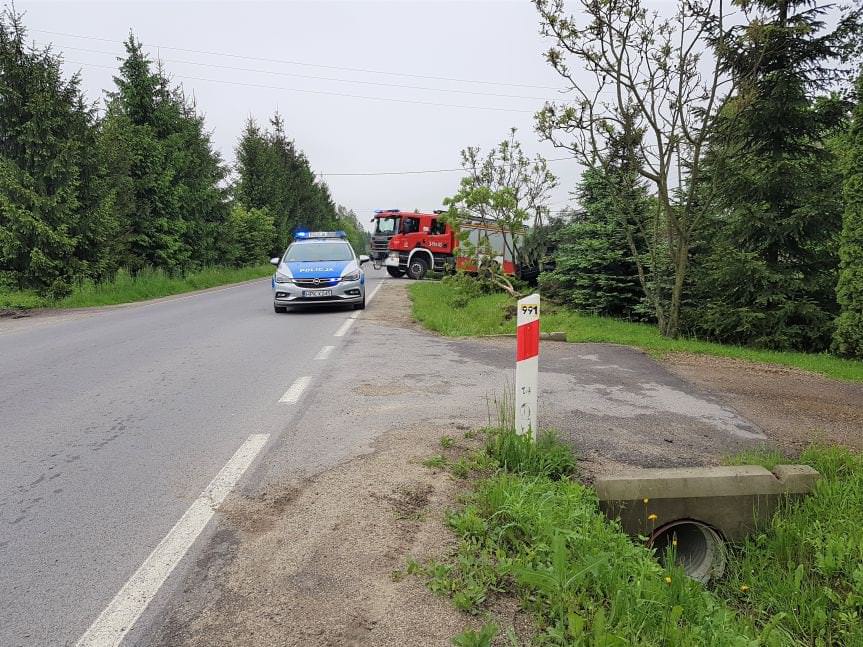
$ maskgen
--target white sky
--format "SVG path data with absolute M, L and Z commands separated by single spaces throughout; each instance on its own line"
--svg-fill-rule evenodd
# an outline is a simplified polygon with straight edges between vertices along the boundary
M 509 127 L 516 126 L 527 153 L 563 158 L 566 153 L 539 142 L 533 130 L 533 114 L 555 90 L 378 74 L 223 56 L 227 54 L 329 66 L 556 88 L 562 84 L 541 56 L 550 44 L 538 34 L 538 14 L 528 0 L 517 2 L 366 2 L 131 2 L 17 1 L 33 40 L 40 43 L 52 42 L 65 56 L 69 73 L 81 69 L 86 96 L 94 100 L 113 85 L 111 78 L 123 41 L 130 29 L 162 57 L 168 72 L 196 99 L 224 159 L 233 163 L 235 143 L 249 114 L 263 124 L 276 108 L 284 115 L 287 131 L 309 158 L 315 171 L 323 174 L 458 168 L 460 149 L 471 144 L 487 149 L 506 137 Z M 353 209 L 366 224 L 374 208 L 433 209 L 457 189 L 459 172 L 421 175 L 362 177 L 325 176 L 336 202 Z M 573 160 L 550 164 L 562 182 L 552 199 L 554 209 L 564 206 L 578 178 L 579 167 Z M 295 89 L 378 97 L 383 101 L 300 92 Z M 399 103 L 395 99 L 465 106 L 469 108 Z M 418 86 L 435 90 L 389 87 L 368 82 Z M 108 40 L 85 39 L 45 32 L 59 32 Z M 301 78 L 295 75 L 336 78 L 344 81 Z M 210 54 L 173 50 L 166 47 L 205 51 Z M 494 97 L 489 94 L 517 95 L 530 98 Z M 443 90 L 464 90 L 481 94 L 457 93 Z

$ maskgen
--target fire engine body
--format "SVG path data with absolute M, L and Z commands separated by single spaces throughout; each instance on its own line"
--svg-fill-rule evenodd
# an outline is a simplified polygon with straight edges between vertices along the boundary
M 387 237 L 388 252 L 383 261 L 390 276 L 407 276 L 413 279 L 421 279 L 428 271 L 445 272 L 457 269 L 471 271 L 476 269 L 474 259 L 458 255 L 459 240 L 451 226 L 441 219 L 442 212 L 422 213 L 391 210 L 376 213 L 376 234 L 381 228 L 381 220 L 388 220 L 383 230 L 395 232 Z M 468 232 L 468 241 L 475 246 L 487 240 L 495 260 L 506 274 L 515 275 L 519 269 L 512 255 L 512 245 L 507 243 L 508 234 L 492 223 L 471 220 L 462 225 L 462 230 Z M 372 240 L 372 252 L 376 251 L 374 234 Z

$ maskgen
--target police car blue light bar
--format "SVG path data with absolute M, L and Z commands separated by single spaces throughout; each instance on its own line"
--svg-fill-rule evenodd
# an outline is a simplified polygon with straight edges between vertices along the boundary
M 295 239 L 316 239 L 339 238 L 347 238 L 346 232 L 341 230 L 335 231 L 319 231 L 315 232 L 309 231 L 298 231 L 294 234 Z

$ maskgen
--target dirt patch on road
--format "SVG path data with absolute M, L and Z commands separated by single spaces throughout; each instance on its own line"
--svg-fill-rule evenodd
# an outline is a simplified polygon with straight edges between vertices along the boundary
M 406 279 L 385 279 L 381 288 L 377 293 L 373 301 L 374 307 L 366 310 L 363 315 L 364 320 L 371 322 L 415 330 L 424 330 L 412 317 L 412 306 L 407 289 L 414 282 Z
M 761 427 L 770 439 L 790 454 L 795 454 L 811 443 L 840 444 L 863 450 L 863 384 L 841 382 L 792 368 L 746 362 L 738 360 L 683 353 L 674 353 L 665 358 L 662 363 L 672 372 L 683 378 L 717 394 L 741 413 Z
M 401 577 L 408 555 L 422 561 L 450 550 L 455 541 L 442 520 L 460 485 L 450 475 L 423 467 L 421 461 L 439 450 L 438 439 L 454 428 L 433 429 L 425 425 L 385 434 L 376 442 L 374 452 L 326 472 L 297 488 L 271 486 L 254 498 L 233 498 L 220 512 L 223 527 L 236 533 L 236 553 L 218 573 L 207 578 L 212 584 L 204 598 L 174 611 L 156 644 L 176 646 L 334 646 L 449 645 L 451 636 L 479 622 L 454 610 L 447 599 L 432 595 L 416 577 Z

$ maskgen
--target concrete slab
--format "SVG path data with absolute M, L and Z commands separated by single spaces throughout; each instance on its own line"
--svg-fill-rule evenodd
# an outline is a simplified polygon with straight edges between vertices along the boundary
M 619 519 L 624 531 L 633 536 L 655 536 L 670 524 L 683 520 L 699 521 L 717 530 L 728 541 L 739 541 L 761 524 L 767 522 L 783 499 L 805 495 L 813 489 L 819 476 L 816 470 L 804 465 L 778 465 L 772 472 L 758 465 L 697 468 L 633 470 L 619 474 L 597 478 L 594 485 L 603 510 L 610 519 Z

